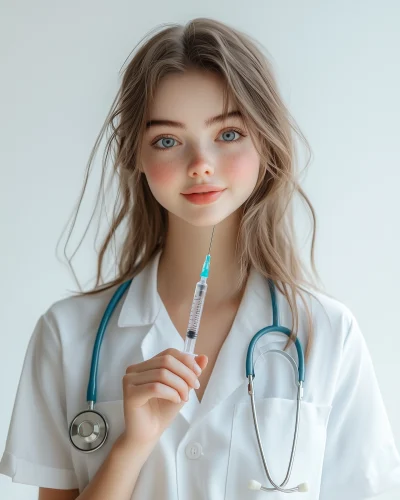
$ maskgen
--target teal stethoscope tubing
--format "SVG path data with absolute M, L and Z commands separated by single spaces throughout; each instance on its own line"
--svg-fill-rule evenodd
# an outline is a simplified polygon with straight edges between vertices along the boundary
M 98 371 L 100 350 L 104 335 L 109 321 L 116 307 L 126 290 L 130 286 L 132 279 L 125 282 L 121 285 L 118 288 L 107 306 L 98 329 L 93 350 L 89 380 L 87 391 L 87 402 L 91 402 L 96 403 L 97 399 L 97 375 Z
M 96 450 L 104 444 L 108 435 L 108 424 L 104 416 L 93 409 L 97 399 L 97 378 L 101 345 L 110 319 L 116 307 L 131 283 L 132 279 L 120 285 L 115 292 L 105 310 L 98 329 L 93 349 L 90 372 L 87 390 L 87 400 L 89 408 L 79 413 L 70 424 L 69 433 L 72 444 L 79 450 L 88 453 Z M 296 416 L 296 422 L 292 450 L 288 470 L 285 480 L 280 486 L 274 483 L 270 476 L 263 451 L 258 426 L 255 405 L 253 380 L 255 376 L 253 357 L 254 349 L 258 340 L 267 333 L 274 332 L 280 333 L 290 337 L 291 331 L 279 324 L 279 312 L 276 297 L 275 285 L 272 280 L 268 279 L 268 283 L 271 297 L 273 324 L 258 331 L 253 337 L 248 347 L 246 359 L 246 376 L 249 381 L 249 392 L 251 399 L 255 429 L 265 470 L 273 488 L 266 488 L 259 485 L 258 489 L 266 491 L 278 491 L 287 492 L 306 491 L 299 489 L 300 485 L 294 488 L 286 489 L 282 488 L 288 481 L 292 467 L 296 445 L 299 423 L 299 410 L 305 376 L 305 367 L 303 350 L 300 341 L 296 337 L 295 344 L 298 360 L 298 366 L 292 363 L 297 370 L 298 380 L 298 396 Z M 270 350 L 273 352 L 282 353 L 286 357 L 292 359 L 286 352 Z
M 288 328 L 279 325 L 279 312 L 276 297 L 275 285 L 272 280 L 268 280 L 271 297 L 273 320 L 273 324 L 258 331 L 254 336 L 249 344 L 246 359 L 246 378 L 250 375 L 254 378 L 255 376 L 253 358 L 253 354 L 256 343 L 264 335 L 271 332 L 278 332 L 286 335 L 290 338 L 291 332 Z M 298 363 L 298 381 L 304 383 L 305 377 L 305 367 L 303 350 L 300 342 L 298 338 L 295 339 L 295 346 L 297 351 Z

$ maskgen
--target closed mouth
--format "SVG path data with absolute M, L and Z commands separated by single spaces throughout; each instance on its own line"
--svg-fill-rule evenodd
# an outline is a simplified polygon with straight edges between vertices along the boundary
M 183 195 L 198 194 L 206 194 L 224 191 L 227 188 L 222 188 L 221 186 L 213 185 L 208 185 L 202 184 L 204 185 L 193 186 L 187 190 L 188 191 L 182 193 Z

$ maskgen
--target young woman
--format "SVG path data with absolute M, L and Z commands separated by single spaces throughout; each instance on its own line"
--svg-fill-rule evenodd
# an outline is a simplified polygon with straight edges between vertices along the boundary
M 39 320 L 28 347 L 0 471 L 18 482 L 40 486 L 40 500 L 126 500 L 130 499 L 237 500 L 285 497 L 287 491 L 307 500 L 358 500 L 372 497 L 400 483 L 400 462 L 365 341 L 354 317 L 346 306 L 323 293 L 315 283 L 314 249 L 315 221 L 311 249 L 312 275 L 298 257 L 292 221 L 292 200 L 299 194 L 313 210 L 297 179 L 293 131 L 303 138 L 283 104 L 267 59 L 250 38 L 218 21 L 201 18 L 184 25 L 166 26 L 143 44 L 127 66 L 119 92 L 99 138 L 110 125 L 106 160 L 113 151 L 113 169 L 119 184 L 112 224 L 99 254 L 96 288 L 53 304 Z M 183 351 L 194 290 L 214 231 L 206 299 L 196 345 L 197 358 Z M 98 359 L 96 412 L 103 416 L 109 430 L 99 417 L 94 424 L 88 417 L 86 401 L 95 401 L 86 395 L 93 346 L 103 314 L 119 286 L 126 283 L 107 325 Z M 119 235 L 118 273 L 112 281 L 103 280 L 105 255 Z M 258 340 L 253 352 L 254 378 L 246 376 L 247 349 L 255 333 L 274 323 L 275 327 Z M 302 394 L 297 378 L 302 366 L 298 340 L 305 353 L 305 374 Z M 254 425 L 253 402 L 265 458 L 263 462 Z M 289 329 L 290 338 L 276 326 L 278 310 L 280 325 Z M 200 189 L 214 194 L 192 194 Z

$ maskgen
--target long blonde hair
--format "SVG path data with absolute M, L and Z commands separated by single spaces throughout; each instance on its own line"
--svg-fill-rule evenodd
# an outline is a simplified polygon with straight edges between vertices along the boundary
M 285 295 L 292 313 L 292 341 L 297 336 L 299 322 L 296 295 L 300 296 L 307 310 L 309 336 L 306 354 L 308 359 L 313 333 L 312 317 L 303 294 L 308 292 L 305 288 L 318 289 L 316 282 L 319 278 L 315 267 L 314 252 L 316 221 L 314 209 L 299 183 L 296 161 L 296 150 L 293 131 L 302 140 L 311 155 L 309 144 L 295 123 L 280 97 L 270 63 L 255 41 L 243 33 L 216 20 L 198 17 L 185 25 L 167 24 L 146 41 L 146 36 L 124 72 L 121 85 L 90 155 L 86 171 L 84 184 L 65 247 L 65 251 L 84 195 L 94 156 L 106 131 L 111 130 L 106 145 L 99 196 L 103 192 L 108 158 L 113 155 L 111 176 L 117 176 L 118 192 L 115 200 L 112 221 L 98 253 L 96 283 L 91 290 L 79 293 L 83 295 L 94 294 L 118 285 L 136 276 L 164 246 L 168 227 L 167 211 L 156 201 L 140 168 L 141 145 L 151 103 L 160 80 L 169 73 L 181 73 L 193 69 L 216 72 L 224 83 L 224 98 L 223 113 L 227 115 L 229 99 L 233 101 L 241 112 L 259 147 L 260 161 L 260 174 L 253 193 L 241 208 L 241 220 L 237 241 L 237 248 L 240 259 L 240 283 L 244 282 L 251 266 L 275 283 L 279 291 Z M 302 264 L 298 252 L 293 222 L 293 202 L 295 194 L 299 194 L 312 215 L 312 238 L 310 254 L 311 272 Z M 123 228 L 123 236 L 116 255 L 117 270 L 115 279 L 104 282 L 104 257 L 115 241 L 117 230 Z M 71 259 L 67 259 L 72 270 Z

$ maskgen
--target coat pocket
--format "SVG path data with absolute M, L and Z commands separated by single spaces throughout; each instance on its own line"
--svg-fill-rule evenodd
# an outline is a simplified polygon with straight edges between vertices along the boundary
M 268 480 L 264 469 L 255 431 L 250 399 L 246 402 L 241 402 L 235 405 L 228 467 L 226 491 L 225 498 L 231 500 L 283 499 L 288 497 L 286 493 L 248 490 L 248 483 L 252 478 L 266 487 L 273 487 Z M 298 494 L 302 500 L 317 500 L 318 496 L 326 438 L 326 429 L 331 407 L 302 401 L 301 403 L 298 438 L 291 476 L 285 487 L 290 488 L 304 482 L 308 483 L 309 491 L 305 493 L 293 493 L 296 499 Z M 264 398 L 256 400 L 257 419 L 265 457 L 272 479 L 276 484 L 281 485 L 285 477 L 289 463 L 294 433 L 297 400 L 278 398 Z

